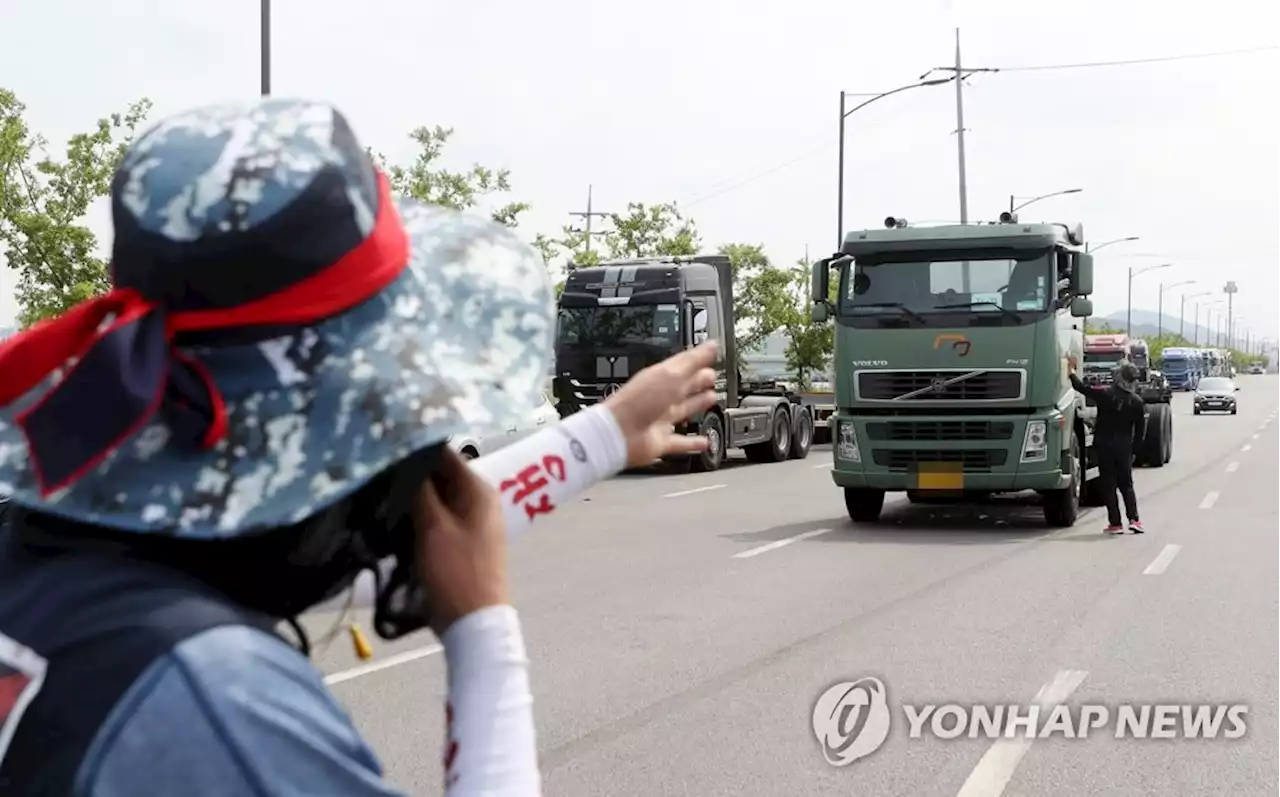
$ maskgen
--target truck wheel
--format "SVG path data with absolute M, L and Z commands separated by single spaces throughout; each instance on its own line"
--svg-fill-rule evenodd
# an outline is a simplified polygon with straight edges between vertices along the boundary
M 1173 414 L 1171 406 L 1166 412 L 1166 443 L 1164 451 L 1164 463 L 1167 464 L 1172 461 L 1174 443 Z
M 689 473 L 692 467 L 694 457 L 686 456 L 680 456 L 663 459 L 660 466 L 662 472 L 668 475 L 684 475 Z
M 872 523 L 878 520 L 883 508 L 885 494 L 885 490 L 866 488 L 844 488 L 844 496 L 846 508 L 850 519 L 857 523 Z
M 785 410 L 777 409 L 770 419 L 771 436 L 768 441 L 743 447 L 749 461 L 754 463 L 779 462 L 786 460 L 790 452 L 791 444 L 791 430 L 789 418 Z
M 1070 482 L 1067 488 L 1059 490 L 1048 490 L 1043 493 L 1043 511 L 1047 525 L 1056 528 L 1066 528 L 1074 525 L 1078 517 L 1083 486 L 1084 463 L 1083 452 L 1074 430 L 1071 437 L 1070 474 Z
M 1171 430 L 1171 424 L 1168 417 L 1168 406 L 1161 404 L 1150 405 L 1150 412 L 1146 422 L 1145 437 L 1142 450 L 1139 455 L 1138 460 L 1141 465 L 1151 467 L 1163 467 L 1167 460 L 1165 452 L 1169 442 L 1169 434 Z
M 719 469 L 723 463 L 725 451 L 725 443 L 722 424 L 718 415 L 708 412 L 704 416 L 699 428 L 699 433 L 708 439 L 708 449 L 699 455 L 690 458 L 692 470 L 696 472 L 711 472 Z
M 792 434 L 790 450 L 790 458 L 799 460 L 807 458 L 813 441 L 813 435 L 814 429 L 812 415 L 801 408 L 797 410 L 797 422 Z

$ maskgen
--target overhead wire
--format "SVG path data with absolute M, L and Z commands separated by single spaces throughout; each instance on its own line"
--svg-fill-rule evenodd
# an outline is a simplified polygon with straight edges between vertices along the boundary
M 1280 44 L 1257 47 L 1144 58 L 1059 64 L 998 67 L 990 67 L 989 72 L 1016 72 L 1045 71 L 1126 66 L 1225 57 L 1280 50 Z M 825 139 L 823 143 L 781 162 L 767 167 L 762 171 L 749 170 L 738 173 L 751 175 L 741 179 L 731 177 L 714 184 L 709 190 L 697 195 L 691 200 L 679 203 L 681 207 L 687 208 L 730 192 L 803 161 L 824 151 L 837 143 L 834 136 Z M 862 93 L 849 96 L 877 96 Z

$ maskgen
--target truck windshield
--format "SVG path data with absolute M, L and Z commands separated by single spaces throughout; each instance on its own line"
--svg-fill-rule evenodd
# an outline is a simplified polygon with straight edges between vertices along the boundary
M 962 313 L 971 319 L 993 316 L 1003 318 L 1005 323 L 1031 322 L 1030 314 L 1042 314 L 1054 306 L 1057 279 L 1046 251 L 996 250 L 970 250 L 882 254 L 861 257 L 844 272 L 839 315 L 848 318 L 893 316 L 908 322 L 922 320 L 930 325 L 947 326 L 964 325 L 955 316 Z M 963 277 L 966 263 L 969 277 L 967 291 Z
M 675 304 L 633 305 L 607 307 L 561 307 L 558 314 L 556 344 L 558 348 L 569 347 L 595 350 L 641 345 L 673 349 L 681 347 L 679 306 Z
M 1095 365 L 1103 365 L 1112 366 L 1127 358 L 1123 352 L 1110 352 L 1108 353 L 1085 353 L 1084 361 L 1086 366 Z

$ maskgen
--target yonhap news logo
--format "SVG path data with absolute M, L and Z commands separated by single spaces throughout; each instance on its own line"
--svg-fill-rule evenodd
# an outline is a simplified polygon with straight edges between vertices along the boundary
M 1246 737 L 1248 708 L 1245 704 L 1071 704 L 1041 697 L 1029 704 L 901 704 L 896 708 L 910 741 L 926 738 L 945 740 L 961 738 L 988 740 L 1111 737 L 1115 739 L 1238 739 Z M 812 728 L 825 760 L 833 766 L 844 767 L 872 754 L 886 742 L 895 719 L 883 680 L 867 676 L 837 683 L 825 690 L 813 705 Z M 1077 673 L 1075 686 L 1083 681 L 1084 673 Z

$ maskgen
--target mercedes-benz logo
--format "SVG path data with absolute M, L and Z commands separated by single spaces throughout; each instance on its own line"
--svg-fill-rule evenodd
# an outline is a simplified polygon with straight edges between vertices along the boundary
M 613 395 L 620 390 L 620 385 L 617 383 L 609 383 L 605 388 L 603 392 L 604 396 L 608 397 Z

